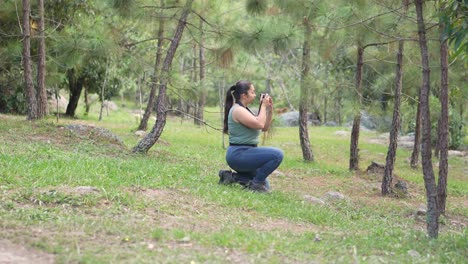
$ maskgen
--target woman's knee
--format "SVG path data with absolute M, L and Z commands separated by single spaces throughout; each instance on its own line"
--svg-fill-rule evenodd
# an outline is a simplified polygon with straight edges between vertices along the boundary
M 272 148 L 272 150 L 273 154 L 279 163 L 281 163 L 284 157 L 284 153 L 281 149 L 277 148 Z

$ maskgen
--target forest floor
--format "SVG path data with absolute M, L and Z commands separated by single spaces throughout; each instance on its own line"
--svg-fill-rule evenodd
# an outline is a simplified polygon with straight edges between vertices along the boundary
M 275 132 L 276 144 L 287 153 L 284 163 L 271 177 L 273 192 L 268 195 L 250 193 L 237 186 L 218 186 L 217 169 L 225 169 L 222 150 L 213 141 L 213 135 L 176 119 L 169 121 L 165 135 L 146 156 L 132 155 L 128 150 L 140 139 L 116 121 L 101 124 L 118 137 L 102 135 L 99 123 L 80 120 L 64 120 L 59 126 L 51 121 L 30 123 L 19 117 L 0 115 L 1 122 L 7 126 L 0 127 L 0 140 L 4 143 L 0 150 L 0 196 L 0 263 L 197 263 L 358 263 L 392 262 L 415 263 L 462 263 L 466 260 L 468 213 L 466 156 L 451 158 L 447 214 L 441 218 L 439 246 L 425 241 L 425 191 L 420 171 L 406 170 L 407 158 L 400 158 L 395 177 L 408 183 L 409 194 L 402 197 L 382 197 L 380 193 L 381 174 L 366 173 L 365 168 L 373 161 L 384 162 L 386 148 L 375 145 L 376 134 L 362 134 L 361 171 L 354 173 L 347 171 L 342 145 L 347 139 L 328 131 L 314 130 L 316 162 L 311 165 L 301 161 L 299 145 L 290 135 L 293 128 Z M 92 127 L 77 134 L 66 127 L 70 124 Z

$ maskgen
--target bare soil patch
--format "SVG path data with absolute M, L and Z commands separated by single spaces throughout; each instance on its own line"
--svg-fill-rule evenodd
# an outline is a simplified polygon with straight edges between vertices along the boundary
M 11 243 L 10 241 L 0 240 L 0 264 L 28 264 L 32 263 L 39 264 L 43 264 L 54 263 L 54 255 L 27 248 L 23 246 Z

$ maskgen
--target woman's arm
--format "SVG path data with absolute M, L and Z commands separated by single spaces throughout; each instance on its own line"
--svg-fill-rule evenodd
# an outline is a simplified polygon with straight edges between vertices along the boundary
M 235 121 L 242 124 L 247 127 L 254 129 L 261 129 L 263 130 L 267 123 L 267 109 L 272 107 L 271 106 L 271 100 L 269 97 L 265 98 L 264 98 L 262 103 L 263 105 L 259 110 L 259 115 L 255 116 L 245 108 L 243 107 L 238 107 L 234 109 L 232 114 L 233 116 L 234 121 Z

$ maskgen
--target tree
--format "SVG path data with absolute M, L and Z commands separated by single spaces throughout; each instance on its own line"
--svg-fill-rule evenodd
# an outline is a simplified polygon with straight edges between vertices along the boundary
M 423 14 L 423 8 L 424 0 L 416 0 L 415 3 L 417 18 L 419 41 L 421 55 L 422 69 L 422 77 L 423 77 L 420 96 L 422 129 L 422 148 L 421 146 L 422 163 L 427 202 L 427 229 L 429 237 L 433 238 L 437 238 L 439 229 L 438 222 L 439 216 L 437 198 L 437 188 L 433 169 L 432 160 L 431 133 L 431 127 L 429 101 L 430 83 L 430 71 L 426 32 L 426 27 Z
M 309 102 L 310 68 L 310 44 L 312 32 L 312 28 L 308 17 L 304 17 L 303 23 L 304 29 L 304 36 L 302 64 L 301 79 L 301 93 L 299 107 L 299 134 L 303 159 L 306 161 L 314 161 L 314 158 L 310 144 L 309 136 L 308 131 L 308 106 Z
M 449 96 L 448 73 L 449 66 L 448 59 L 448 44 L 443 31 L 445 26 L 442 18 L 439 25 L 440 37 L 439 41 L 440 43 L 440 55 L 441 77 L 440 99 L 441 109 L 441 114 L 439 120 L 438 132 L 439 166 L 438 191 L 438 207 L 439 213 L 445 213 L 445 209 L 447 193 L 448 162 L 448 153 L 449 107 Z M 441 9 L 444 9 L 444 3 L 441 3 Z
M 204 117 L 204 110 L 206 102 L 207 93 L 205 76 L 206 74 L 206 65 L 204 41 L 204 34 L 203 27 L 204 23 L 202 19 L 200 19 L 200 29 L 201 33 L 199 47 L 199 83 L 200 89 L 198 101 L 196 109 L 197 109 L 196 113 L 195 124 L 202 125 L 203 123 L 202 121 Z
M 38 114 L 38 118 L 42 118 L 48 114 L 48 108 L 46 87 L 45 83 L 46 77 L 46 51 L 45 34 L 44 11 L 44 0 L 38 0 L 39 25 L 38 42 L 38 52 L 37 75 L 37 98 Z
M 164 1 L 165 0 L 161 0 L 160 5 L 161 3 L 161 13 L 160 11 L 159 16 L 158 23 L 159 21 L 157 36 L 158 39 L 157 44 L 155 60 L 153 70 L 153 74 L 151 79 L 150 92 L 146 108 L 142 118 L 138 127 L 138 130 L 144 130 L 146 131 L 149 118 L 154 109 L 157 89 L 159 87 L 160 75 L 160 71 L 162 58 L 163 48 L 164 35 L 165 21 L 163 17 Z
M 362 100 L 362 75 L 364 47 L 363 48 L 359 42 L 357 52 L 356 74 L 355 81 L 356 90 L 358 93 L 358 101 L 359 107 L 354 118 L 353 123 L 351 135 L 349 169 L 352 170 L 359 170 L 359 150 L 358 146 L 359 142 L 360 124 L 361 116 L 360 107 Z
M 404 40 L 400 40 L 398 47 L 397 59 L 396 74 L 395 83 L 394 102 L 394 106 L 392 124 L 390 134 L 390 139 L 389 146 L 386 158 L 386 162 L 382 184 L 381 191 L 383 196 L 392 193 L 391 185 L 393 176 L 394 162 L 395 164 L 397 146 L 399 129 L 400 125 L 400 100 L 402 87 L 403 67 L 403 60 Z
M 27 104 L 28 104 L 27 109 L 28 115 L 27 120 L 33 120 L 38 119 L 37 105 L 36 92 L 33 82 L 32 73 L 30 43 L 31 36 L 30 25 L 30 4 L 29 0 L 23 0 L 23 22 L 22 26 L 23 30 L 23 59 L 24 81 L 25 81 L 24 88 Z
M 308 116 L 309 104 L 311 100 L 310 87 L 312 85 L 310 73 L 311 65 L 311 56 L 312 20 L 316 18 L 320 1 L 286 1 L 278 0 L 276 4 L 284 13 L 289 15 L 293 21 L 301 22 L 303 36 L 301 70 L 300 73 L 300 89 L 299 112 L 299 137 L 304 161 L 314 161 L 314 156 L 311 147 L 308 130 Z M 267 8 L 267 1 L 248 1 L 247 8 L 252 10 L 251 12 L 261 11 Z M 288 35 L 279 39 L 278 44 L 282 45 L 288 41 Z
M 398 139 L 399 129 L 401 125 L 401 121 L 400 106 L 402 87 L 403 75 L 403 62 L 404 42 L 403 38 L 398 41 L 398 47 L 396 69 L 395 85 L 394 98 L 394 105 L 392 122 L 390 134 L 388 152 L 387 152 L 385 169 L 381 189 L 382 195 L 387 195 L 392 193 L 392 189 L 391 185 L 393 177 L 393 173 L 394 165 L 396 158 L 396 152 L 398 144 Z M 404 8 L 404 13 L 401 18 L 405 18 L 408 5 L 407 1 L 402 1 Z
M 166 121 L 166 94 L 167 84 L 169 80 L 169 73 L 170 67 L 176 51 L 179 45 L 183 32 L 185 28 L 187 18 L 189 13 L 190 13 L 193 0 L 187 0 L 179 20 L 176 30 L 172 39 L 171 44 L 167 52 L 161 71 L 161 83 L 159 88 L 159 92 L 157 100 L 157 119 L 155 124 L 152 130 L 133 148 L 132 152 L 137 153 L 146 153 L 156 142 L 159 138 L 163 131 Z

